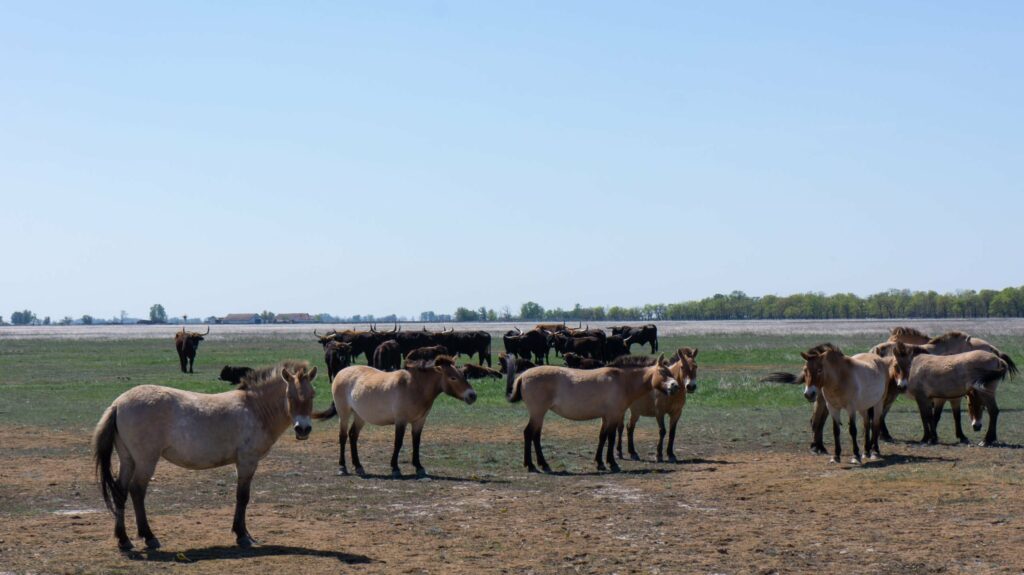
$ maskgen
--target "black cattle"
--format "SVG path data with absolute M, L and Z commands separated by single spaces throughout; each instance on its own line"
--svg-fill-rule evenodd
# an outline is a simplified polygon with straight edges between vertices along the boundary
M 547 357 L 551 346 L 552 336 L 549 332 L 542 330 L 533 329 L 516 336 L 505 335 L 506 350 L 510 353 L 513 353 L 523 359 L 530 359 L 532 355 L 534 363 L 543 364 L 547 363 Z
M 609 362 L 619 357 L 631 354 L 625 343 L 624 338 L 620 335 L 612 335 L 606 337 L 604 344 L 604 361 Z
M 328 382 L 333 382 L 334 376 L 343 369 L 351 365 L 353 354 L 351 345 L 347 343 L 332 340 L 327 342 L 324 346 L 325 361 L 328 371 Z
M 574 337 L 561 334 L 556 334 L 552 337 L 556 348 L 561 348 L 563 356 L 567 353 L 573 353 L 594 359 L 600 359 L 604 357 L 604 341 L 600 338 L 593 336 Z
M 488 332 L 480 330 L 459 332 L 453 330 L 434 335 L 435 339 L 441 344 L 445 346 L 455 355 L 466 355 L 471 358 L 475 354 L 478 359 L 478 364 L 483 365 L 485 361 L 488 366 L 492 366 L 491 345 L 491 337 Z
M 206 333 L 192 332 L 186 332 L 183 326 L 181 331 L 176 333 L 174 337 L 175 345 L 179 360 L 182 373 L 193 373 L 193 366 L 199 343 L 204 340 L 205 335 L 209 334 L 210 329 L 208 325 Z
M 386 371 L 393 371 L 400 368 L 402 356 L 398 342 L 394 340 L 387 340 L 378 345 L 373 354 L 373 367 L 379 370 Z
M 461 368 L 465 378 L 468 380 L 479 379 L 490 377 L 498 378 L 499 379 L 503 377 L 502 372 L 490 368 L 472 364 L 466 364 Z
M 416 349 L 426 347 L 443 344 L 437 337 L 437 335 L 426 331 L 411 331 L 401 332 L 402 331 L 392 334 L 391 338 L 398 342 L 400 352 L 403 356 Z
M 653 324 L 648 324 L 641 326 L 620 326 L 611 328 L 612 334 L 622 336 L 628 349 L 634 344 L 638 344 L 642 345 L 647 344 L 651 345 L 651 353 L 656 353 L 658 349 L 657 327 Z
M 219 379 L 233 385 L 239 385 L 242 379 L 250 374 L 254 371 L 252 367 L 238 366 L 233 366 L 225 365 L 219 375 Z
M 433 360 L 437 357 L 443 355 L 449 355 L 450 353 L 448 348 L 442 345 L 434 345 L 436 346 L 423 347 L 415 349 L 406 354 L 405 357 L 406 361 L 412 361 Z
M 518 374 L 523 372 L 530 368 L 537 367 L 537 365 L 527 359 L 521 359 L 516 359 L 516 373 Z M 508 368 L 507 364 L 508 362 L 506 352 L 499 353 L 499 367 L 500 365 L 499 373 L 503 374 L 507 374 Z
M 595 359 L 589 358 L 585 358 L 573 352 L 566 352 L 564 355 L 565 365 L 570 368 L 577 369 L 597 369 L 605 366 L 605 362 Z

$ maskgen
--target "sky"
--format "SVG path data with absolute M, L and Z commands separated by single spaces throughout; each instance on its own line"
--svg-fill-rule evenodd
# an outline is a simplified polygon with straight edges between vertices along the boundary
M 191 317 L 255 311 L 416 315 L 425 310 L 448 314 L 458 306 L 516 309 L 528 299 L 549 307 L 670 303 L 740 290 L 757 295 L 814 291 L 868 294 L 889 289 L 996 289 L 1024 284 L 1020 218 L 1024 202 L 1024 2 L 900 2 L 435 2 L 347 2 L 4 3 L 0 16 L 0 316 L 27 307 L 40 316 L 146 316 L 152 303 Z

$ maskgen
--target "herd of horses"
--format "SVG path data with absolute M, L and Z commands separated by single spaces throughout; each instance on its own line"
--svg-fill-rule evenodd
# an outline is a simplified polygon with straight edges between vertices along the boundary
M 340 417 L 338 475 L 348 475 L 347 446 L 355 474 L 366 475 L 358 455 L 358 438 L 365 424 L 395 427 L 391 464 L 392 476 L 401 477 L 398 460 L 407 427 L 411 428 L 413 447 L 412 461 L 417 477 L 427 476 L 419 455 L 422 432 L 435 399 L 443 393 L 471 405 L 478 397 L 469 380 L 487 377 L 504 377 L 507 401 L 524 403 L 529 419 L 523 430 L 524 467 L 530 472 L 551 471 L 540 443 L 544 420 L 549 410 L 569 420 L 601 420 L 595 463 L 598 470 L 619 471 L 614 452 L 622 459 L 622 435 L 626 431 L 629 457 L 639 460 L 633 433 L 640 417 L 653 417 L 660 427 L 656 461 L 676 461 L 674 446 L 676 427 L 688 394 L 697 391 L 697 348 L 681 347 L 670 356 L 630 356 L 631 344 L 650 344 L 652 353 L 659 351 L 655 325 L 613 328 L 612 333 L 561 324 L 542 324 L 526 332 L 517 329 L 504 334 L 505 351 L 499 355 L 500 370 L 490 369 L 490 336 L 482 332 L 402 332 L 398 329 L 313 333 L 323 346 L 331 385 L 331 405 L 323 411 L 313 411 L 317 368 L 304 361 L 288 361 L 262 368 L 224 366 L 220 377 L 237 387 L 224 393 L 205 394 L 152 385 L 136 386 L 118 397 L 103 414 L 93 435 L 93 455 L 103 499 L 115 517 L 115 536 L 122 551 L 134 547 L 125 526 L 126 499 L 132 498 L 138 535 L 151 550 L 161 546 L 148 524 L 145 508 L 146 488 L 160 457 L 187 469 L 205 469 L 234 464 L 238 473 L 233 531 L 238 545 L 246 548 L 256 542 L 247 531 L 245 517 L 252 479 L 259 461 L 290 426 L 299 441 L 309 437 L 313 421 Z M 989 428 L 983 444 L 995 443 L 998 412 L 995 395 L 999 381 L 1018 370 L 1010 357 L 985 341 L 956 331 L 933 339 L 911 328 L 894 328 L 888 340 L 861 354 L 846 356 L 837 345 L 823 344 L 801 353 L 805 365 L 800 373 L 773 372 L 761 381 L 804 385 L 804 396 L 814 404 L 812 451 L 825 453 L 822 437 L 827 418 L 833 419 L 834 462 L 841 457 L 840 420 L 846 411 L 856 464 L 861 461 L 856 420 L 859 415 L 864 427 L 864 454 L 871 459 L 879 457 L 878 439 L 891 440 L 883 419 L 897 396 L 905 393 L 918 403 L 926 442 L 937 441 L 936 429 L 944 403 L 951 402 L 958 438 L 965 441 L 960 425 L 959 401 L 967 396 L 973 428 L 980 431 L 983 408 L 989 413 Z M 205 334 L 183 330 L 175 336 L 176 347 L 191 363 Z M 546 365 L 551 349 L 565 357 L 566 367 Z M 456 356 L 477 354 L 478 365 L 456 366 Z M 363 354 L 372 365 L 351 365 L 357 354 Z M 115 478 L 111 459 L 116 449 L 120 465 Z

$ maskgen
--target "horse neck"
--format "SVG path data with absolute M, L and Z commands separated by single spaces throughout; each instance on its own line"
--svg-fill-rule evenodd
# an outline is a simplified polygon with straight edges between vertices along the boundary
M 414 385 L 410 386 L 411 390 L 425 401 L 431 404 L 440 394 L 444 392 L 442 381 L 444 374 L 439 373 L 432 369 L 424 370 L 417 374 L 410 373 L 410 378 Z
M 276 383 L 267 382 L 253 389 L 245 390 L 247 404 L 259 421 L 263 430 L 276 440 L 291 424 L 288 409 L 286 386 L 283 382 Z
M 650 391 L 654 390 L 653 381 L 655 374 L 655 370 L 650 367 L 645 368 L 623 370 L 626 374 L 625 381 L 625 391 L 632 401 Z

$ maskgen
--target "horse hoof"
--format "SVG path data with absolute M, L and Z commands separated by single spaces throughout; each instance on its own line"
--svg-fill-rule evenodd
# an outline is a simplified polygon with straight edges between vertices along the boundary
M 359 466 L 354 469 L 355 474 L 360 477 L 366 477 L 366 473 L 363 467 Z
M 123 552 L 131 551 L 134 547 L 133 543 L 129 540 L 126 539 L 118 542 L 118 549 Z
M 831 457 L 829 461 L 830 464 L 834 464 L 838 463 L 838 461 L 835 457 Z
M 607 469 L 603 463 L 598 463 L 596 466 L 597 470 L 600 471 L 607 471 Z
M 237 544 L 240 548 L 247 549 L 252 547 L 256 542 L 251 536 L 246 535 L 237 539 Z
M 349 473 L 346 467 L 344 466 L 340 466 L 337 472 L 338 477 L 339 476 L 345 476 L 349 475 Z
M 416 469 L 416 476 L 418 479 L 427 478 L 428 476 L 427 472 L 426 472 L 425 468 L 420 467 Z
M 814 445 L 812 445 L 810 450 L 812 454 L 819 455 L 823 455 L 828 453 L 826 449 L 822 446 Z
M 610 471 L 613 473 L 619 473 L 621 470 L 619 466 L 615 463 L 611 463 L 613 464 L 610 464 Z
M 855 458 L 851 458 L 850 463 L 853 465 L 857 465 L 861 464 L 861 459 L 858 457 L 853 457 Z
M 635 453 L 631 453 L 630 455 L 630 459 L 634 461 L 640 461 L 641 459 L 639 455 Z M 621 455 L 620 458 L 621 460 Z
M 543 472 L 547 474 L 551 474 L 552 472 L 551 468 L 547 465 L 546 464 L 541 466 L 541 468 Z
M 968 445 L 970 444 L 970 440 L 966 437 L 962 437 L 957 439 L 959 444 Z
M 869 456 L 869 460 L 874 461 L 878 460 L 881 457 L 877 454 L 873 453 Z
M 400 469 L 396 468 L 394 469 L 393 469 L 391 473 L 391 477 L 395 479 L 400 479 L 402 478 L 402 474 Z
M 539 473 L 539 470 L 533 465 L 528 465 L 527 468 L 528 473 Z
M 668 462 L 673 464 L 678 463 L 678 460 L 676 456 L 672 455 L 671 454 L 668 458 Z
M 145 539 L 146 548 L 151 550 L 155 550 L 161 547 L 159 540 L 155 537 L 150 537 L 152 538 Z

